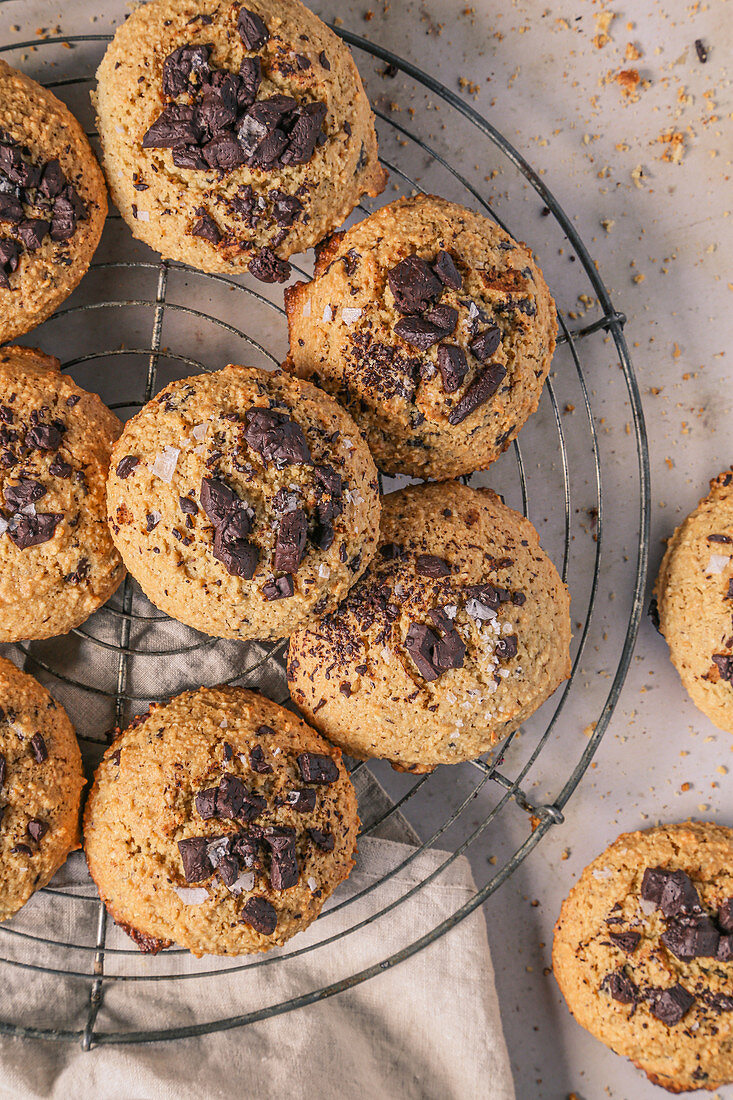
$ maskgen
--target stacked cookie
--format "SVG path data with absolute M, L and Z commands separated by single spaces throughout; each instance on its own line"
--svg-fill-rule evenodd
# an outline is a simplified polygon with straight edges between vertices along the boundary
M 237 365 L 169 383 L 123 427 L 97 397 L 78 388 L 44 353 L 16 347 L 0 351 L 0 595 L 3 640 L 52 637 L 75 628 L 107 600 L 128 570 L 154 604 L 181 623 L 212 636 L 247 641 L 289 638 L 288 679 L 293 699 L 312 725 L 243 688 L 201 687 L 135 719 L 110 747 L 96 772 L 83 821 L 89 869 L 112 916 L 148 952 L 179 942 L 196 954 L 265 951 L 308 925 L 353 865 L 358 825 L 356 798 L 340 750 L 417 772 L 478 757 L 518 727 L 569 676 L 569 594 L 529 523 L 492 493 L 451 480 L 490 465 L 513 440 L 539 401 L 556 342 L 555 306 L 531 253 L 488 219 L 438 197 L 421 195 L 391 203 L 346 232 L 337 231 L 364 193 L 375 196 L 385 187 L 371 109 L 348 48 L 297 0 L 258 0 L 223 6 L 211 0 L 154 0 L 131 13 L 104 55 L 94 94 L 105 174 L 113 199 L 134 235 L 168 258 L 211 272 L 244 273 L 266 282 L 287 281 L 291 254 L 317 245 L 316 277 L 285 290 L 290 347 L 282 372 Z M 17 335 L 48 316 L 81 279 L 99 238 L 107 204 L 101 173 L 75 120 L 48 92 L 3 66 L 0 140 L 0 339 Z M 73 731 L 50 700 L 47 717 L 12 695 L 43 690 L 10 669 L 0 702 L 7 726 L 8 858 L 35 866 L 34 886 L 43 885 L 76 842 L 81 776 Z M 378 470 L 436 480 L 381 497 Z M 28 773 L 49 764 L 40 798 L 23 806 L 15 796 Z M 25 902 L 32 888 L 0 898 L 5 916 Z

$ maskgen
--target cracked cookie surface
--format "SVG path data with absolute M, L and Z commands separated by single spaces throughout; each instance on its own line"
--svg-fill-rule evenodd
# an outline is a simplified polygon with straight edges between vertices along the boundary
M 655 1083 L 673 1092 L 717 1088 L 733 1080 L 733 830 L 713 823 L 689 822 L 623 834 L 586 868 L 563 905 L 555 930 L 553 964 L 555 976 L 572 1014 L 580 1024 L 617 1053 L 630 1058 Z
M 417 771 L 477 757 L 522 724 L 569 674 L 570 622 L 568 592 L 539 544 L 538 534 L 527 520 L 504 505 L 496 494 L 451 481 L 404 489 L 383 497 L 379 549 L 366 573 L 334 612 L 290 638 L 287 675 L 293 701 L 327 738 L 357 757 L 383 757 L 402 768 Z
M 555 306 L 543 277 L 527 246 L 515 242 L 495 223 L 447 200 L 427 194 L 392 202 L 342 234 L 337 233 L 319 249 L 314 279 L 285 290 L 291 348 L 284 368 L 319 383 L 345 406 L 364 431 L 378 467 L 384 472 L 439 479 L 454 477 L 487 467 L 507 448 L 538 404 L 555 346 L 556 324 Z
M 281 373 L 231 365 L 222 370 L 171 383 L 128 423 L 114 449 L 108 484 L 108 513 L 113 537 L 130 571 L 157 606 L 181 622 L 215 636 L 245 639 L 281 638 L 335 607 L 369 564 L 376 547 L 380 509 L 376 467 L 349 414 L 314 386 Z
M 266 282 L 281 282 L 290 275 L 286 257 L 309 248 L 343 222 L 363 194 L 377 195 L 387 179 L 378 161 L 373 116 L 353 59 L 346 45 L 298 0 L 252 0 L 245 5 L 221 4 L 213 0 L 155 0 L 136 9 L 117 32 L 98 70 L 95 99 L 106 174 L 114 201 L 135 236 L 169 258 L 178 259 L 209 272 L 249 271 Z
M 300 719 L 258 694 L 235 687 L 220 687 L 185 693 L 137 718 L 111 745 L 98 768 L 84 815 L 84 843 L 90 871 L 110 912 L 144 951 L 155 952 L 175 942 L 199 954 L 237 955 L 269 950 L 308 926 L 317 917 L 325 901 L 352 870 L 358 825 L 356 797 L 339 752 Z

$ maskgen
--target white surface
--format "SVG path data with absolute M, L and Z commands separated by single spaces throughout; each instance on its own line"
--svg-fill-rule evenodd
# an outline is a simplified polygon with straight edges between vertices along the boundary
M 593 44 L 600 5 L 581 0 L 552 9 L 537 0 L 495 3 L 440 0 L 373 5 L 373 18 L 363 19 L 369 4 L 313 4 L 318 12 L 402 54 L 458 91 L 460 78 L 476 84 L 468 99 L 523 151 L 574 220 L 618 306 L 628 317 L 627 333 L 645 405 L 652 463 L 651 582 L 662 552 L 662 539 L 705 491 L 707 480 L 732 461 L 726 430 L 732 424 L 728 377 L 731 341 L 730 228 L 731 90 L 722 68 L 733 38 L 729 4 L 640 1 L 607 6 L 616 16 L 603 49 Z M 549 971 L 552 926 L 561 900 L 585 864 L 621 831 L 692 815 L 733 824 L 733 741 L 699 716 L 684 695 L 660 639 L 645 619 L 625 690 L 593 766 L 566 809 L 566 825 L 553 831 L 485 908 L 518 1097 L 556 1100 L 574 1092 L 583 1100 L 606 1097 L 640 1100 L 662 1095 L 633 1069 L 588 1036 L 569 1017 Z M 69 9 L 50 3 L 24 4 L 10 0 L 19 24 L 32 8 L 40 26 L 69 25 Z M 632 66 L 649 82 L 632 102 L 607 75 Z M 665 162 L 659 134 L 672 128 L 684 134 L 685 154 L 680 164 Z M 630 550 L 635 546 L 636 514 L 617 506 L 609 522 L 626 526 Z M 529 197 L 535 217 L 525 234 L 538 252 L 542 233 L 535 196 Z M 486 189 L 500 201 L 510 182 L 500 167 Z M 383 105 L 399 98 L 399 80 L 384 79 Z M 692 43 L 701 37 L 711 50 L 707 65 L 700 65 Z M 622 621 L 626 608 L 622 593 L 608 612 Z M 643 52 L 637 62 L 623 59 L 628 41 Z M 485 852 L 476 857 L 476 873 L 486 878 Z M 444 818 L 442 802 L 434 795 L 436 824 Z M 631 177 L 638 165 L 644 170 L 640 188 Z M 483 151 L 454 150 L 472 161 Z M 603 374 L 593 379 L 603 398 Z M 512 831 L 513 817 L 501 825 Z

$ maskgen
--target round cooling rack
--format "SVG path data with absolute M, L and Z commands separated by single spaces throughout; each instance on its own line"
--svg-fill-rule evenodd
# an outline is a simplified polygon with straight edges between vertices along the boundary
M 649 482 L 647 444 L 639 394 L 619 314 L 572 222 L 531 166 L 495 128 L 449 89 L 386 50 L 336 27 L 352 48 L 376 111 L 382 159 L 391 180 L 379 201 L 361 204 L 350 223 L 398 195 L 426 189 L 495 217 L 513 236 L 530 242 L 558 304 L 560 335 L 555 361 L 538 409 L 510 450 L 486 473 L 471 477 L 472 484 L 489 484 L 531 519 L 571 591 L 574 638 L 572 676 L 528 722 L 488 757 L 416 777 L 393 772 L 380 761 L 368 767 L 390 794 L 382 809 L 365 817 L 363 835 L 381 835 L 392 820 L 421 837 L 413 850 L 396 845 L 394 866 L 376 882 L 364 876 L 340 889 L 314 925 L 283 948 L 257 958 L 196 960 L 180 949 L 143 957 L 107 917 L 78 854 L 14 919 L 0 927 L 0 973 L 25 970 L 23 1006 L 6 1003 L 0 1011 L 0 1033 L 80 1043 L 84 1046 L 169 1040 L 237 1027 L 330 997 L 400 963 L 440 937 L 480 905 L 514 871 L 550 828 L 563 822 L 563 810 L 604 735 L 626 676 L 641 616 L 648 548 Z M 92 269 L 64 307 L 23 341 L 58 355 L 80 384 L 97 392 L 124 420 L 171 380 L 233 362 L 276 367 L 287 349 L 281 290 L 244 277 L 212 276 L 156 258 L 111 212 Z M 90 773 L 108 740 L 104 731 L 125 724 L 149 703 L 202 684 L 238 682 L 284 701 L 283 657 L 287 644 L 234 643 L 206 637 L 167 619 L 129 578 L 109 603 L 69 637 L 5 649 L 43 681 L 68 709 L 78 729 Z M 89 91 L 109 34 L 34 39 L 0 48 L 0 54 L 65 99 L 95 141 Z M 427 883 L 454 884 L 457 861 L 469 858 L 478 887 L 472 897 L 436 926 L 418 904 Z M 181 982 L 198 978 L 201 1006 L 195 1021 L 179 1004 Z M 309 259 L 298 256 L 293 272 L 307 278 Z M 360 762 L 351 769 L 358 786 L 368 766 Z M 156 1017 L 145 1011 L 146 996 L 155 993 Z M 412 898 L 409 922 L 394 919 Z M 406 481 L 384 478 L 386 492 Z M 392 933 L 410 923 L 401 943 Z M 389 933 L 393 948 L 385 958 L 383 946 Z

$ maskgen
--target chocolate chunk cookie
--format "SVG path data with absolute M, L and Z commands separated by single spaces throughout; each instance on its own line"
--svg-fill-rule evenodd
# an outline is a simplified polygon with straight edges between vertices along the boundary
M 297 0 L 252 0 L 245 5 L 204 0 L 155 0 L 136 9 L 119 29 L 100 66 L 95 100 L 106 174 L 114 200 L 135 235 L 163 255 L 211 272 L 249 271 L 264 282 L 284 282 L 290 275 L 287 257 L 314 245 L 345 219 L 364 193 L 377 195 L 387 179 L 378 161 L 373 116 L 351 54 L 342 41 Z
M 66 633 L 83 622 L 113 594 L 125 574 L 122 563 L 112 541 L 106 520 L 105 486 L 112 445 L 122 426 L 97 395 L 83 390 L 59 370 L 59 360 L 34 349 L 10 346 L 0 349 L 0 642 L 45 638 Z
M 314 386 L 280 373 L 230 365 L 226 369 L 172 383 L 128 423 L 114 450 L 108 486 L 108 511 L 113 537 L 128 567 L 155 605 L 182 622 L 215 636 L 245 639 L 284 637 L 338 604 L 365 569 L 375 552 L 379 521 L 379 500 L 376 469 L 364 442 L 347 413 Z
M 98 769 L 85 811 L 84 839 L 89 868 L 108 910 L 144 951 L 155 952 L 175 941 L 195 954 L 237 955 L 269 950 L 307 927 L 318 915 L 325 901 L 353 867 L 358 825 L 356 795 L 339 753 L 286 709 L 242 688 L 221 687 L 185 693 L 136 722 L 111 745 Z
M 35 891 L 46 885 L 71 852 L 79 847 L 79 823 L 80 797 L 84 782 L 80 752 L 74 731 L 65 711 L 33 677 L 18 670 L 10 661 L 0 658 L 0 920 L 7 920 L 24 905 Z
M 370 567 L 339 608 L 289 640 L 288 678 L 293 701 L 326 737 L 356 757 L 383 757 L 399 767 L 416 771 L 475 758 L 523 723 L 569 674 L 570 625 L 567 592 L 530 522 L 504 505 L 493 492 L 447 482 L 404 489 L 384 497 L 378 552 Z
M 336 234 L 319 250 L 314 280 L 296 284 L 285 292 L 291 345 L 285 369 L 316 381 L 341 401 L 364 431 L 378 467 L 384 471 L 442 480 L 487 467 L 508 446 L 537 405 L 555 348 L 556 310 L 544 279 L 527 247 L 512 240 L 497 224 L 460 206 L 435 196 L 421 195 L 391 203 L 344 233 Z
M 733 1081 L 733 830 L 719 824 L 688 822 L 624 834 L 586 868 L 563 905 L 555 930 L 553 962 L 555 976 L 571 1011 L 580 1024 L 617 1053 L 630 1058 L 655 1083 L 672 1092 L 718 1088 Z
M 71 293 L 86 272 L 101 235 L 107 209 L 106 190 L 102 174 L 80 125 L 57 96 L 0 60 L 0 343 L 26 332 L 45 320 Z
M 668 643 L 671 659 L 681 678 L 683 685 L 698 708 L 720 728 L 733 732 L 733 474 L 729 470 L 711 481 L 711 491 L 675 531 L 669 540 L 655 587 L 660 630 Z

